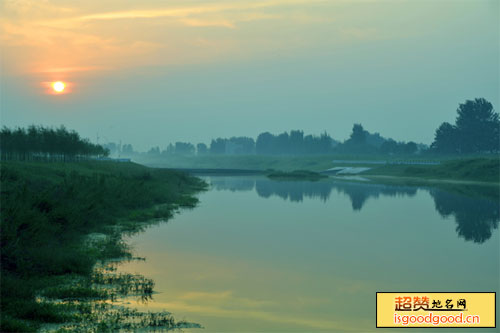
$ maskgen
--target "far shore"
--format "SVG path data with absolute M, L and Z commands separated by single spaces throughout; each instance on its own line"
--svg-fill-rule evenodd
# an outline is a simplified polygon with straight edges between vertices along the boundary
M 206 159 L 202 157 L 194 157 L 181 160 L 168 160 L 164 162 L 148 163 L 143 163 L 151 167 L 172 169 L 198 175 L 264 175 L 271 172 L 290 172 L 296 170 L 304 170 L 324 174 L 341 176 L 342 172 L 335 172 L 344 169 L 358 170 L 356 172 L 346 172 L 344 176 L 351 176 L 355 175 L 377 179 L 395 179 L 424 181 L 428 183 L 442 182 L 484 185 L 498 185 L 500 181 L 500 160 L 498 156 L 462 158 L 443 160 L 438 164 L 379 163 L 366 166 L 354 160 L 351 164 L 347 163 L 335 164 L 332 156 L 228 156 Z
M 397 176 L 385 175 L 361 175 L 359 176 L 369 180 L 376 181 L 383 181 L 385 182 L 393 180 L 394 182 L 398 182 L 413 183 L 416 185 L 429 184 L 429 185 L 436 184 L 452 184 L 467 185 L 490 186 L 499 186 L 499 182 L 492 182 L 474 181 L 454 179 L 442 179 L 432 178 L 410 177 Z M 342 176 L 337 178 L 343 178 Z

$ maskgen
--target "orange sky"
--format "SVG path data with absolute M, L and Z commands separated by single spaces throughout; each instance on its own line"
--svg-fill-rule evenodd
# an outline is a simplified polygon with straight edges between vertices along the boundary
M 108 70 L 141 65 L 162 65 L 205 61 L 223 56 L 243 55 L 273 42 L 256 36 L 238 37 L 246 33 L 240 28 L 250 25 L 262 25 L 263 21 L 291 20 L 300 24 L 331 19 L 316 13 L 306 13 L 324 1 L 292 1 L 274 0 L 252 1 L 140 1 L 83 1 L 5 0 L 2 10 L 3 14 L 1 38 L 9 71 L 18 72 L 61 73 Z
M 444 121 L 453 121 L 457 105 L 466 99 L 485 97 L 498 109 L 499 25 L 499 2 L 495 0 L 418 1 L 390 0 L 171 0 L 167 1 L 155 0 L 5 0 L 0 3 L 0 42 L 2 46 L 2 123 L 12 127 L 32 124 L 63 125 L 79 131 L 85 136 L 96 137 L 96 132 L 106 133 L 109 141 L 127 140 L 143 149 L 180 140 L 209 142 L 213 137 L 243 135 L 255 137 L 262 131 L 280 132 L 297 128 L 317 134 L 327 130 L 335 139 L 347 138 L 354 122 L 361 122 L 367 130 L 400 140 L 431 143 L 436 127 Z M 47 83 L 61 80 L 68 84 L 64 94 L 47 94 Z M 138 125 L 144 126 L 145 130 L 137 130 Z M 164 128 L 175 121 L 176 126 Z

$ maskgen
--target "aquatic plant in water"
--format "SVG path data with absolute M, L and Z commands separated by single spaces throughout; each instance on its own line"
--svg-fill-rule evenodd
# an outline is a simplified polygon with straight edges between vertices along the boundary
M 105 332 L 146 330 L 151 331 L 165 331 L 186 328 L 201 328 L 201 325 L 182 320 L 177 322 L 172 314 L 166 311 L 158 312 L 143 312 L 121 305 L 120 301 L 130 297 L 136 297 L 138 301 L 145 303 L 153 299 L 154 281 L 139 274 L 119 273 L 116 268 L 119 261 L 102 264 L 96 266 L 90 278 L 77 277 L 73 280 L 56 288 L 52 287 L 43 291 L 36 302 L 58 305 L 67 316 L 68 320 L 64 323 L 47 325 L 40 330 L 44 332 Z

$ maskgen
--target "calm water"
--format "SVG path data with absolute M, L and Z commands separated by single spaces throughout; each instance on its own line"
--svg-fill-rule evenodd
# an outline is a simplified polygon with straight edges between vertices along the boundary
M 146 257 L 146 262 L 132 262 L 123 265 L 122 270 L 140 273 L 155 280 L 158 293 L 148 305 L 138 305 L 143 310 L 168 310 L 178 318 L 200 323 L 206 328 L 197 332 L 271 331 L 288 332 L 357 332 L 382 331 L 375 329 L 375 291 L 499 291 L 499 203 L 496 188 L 456 187 L 446 190 L 441 189 L 342 182 L 331 179 L 317 182 L 279 182 L 256 176 L 236 176 L 231 177 L 206 177 L 212 189 L 199 195 L 200 205 L 193 210 L 185 210 L 168 222 L 150 228 L 145 232 L 130 239 L 137 255 Z M 482 328 L 479 332 L 495 331 Z

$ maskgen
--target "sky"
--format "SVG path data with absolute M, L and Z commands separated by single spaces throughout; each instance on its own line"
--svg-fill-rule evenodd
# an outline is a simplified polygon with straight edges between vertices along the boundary
M 431 143 L 436 129 L 443 121 L 454 122 L 458 105 L 468 99 L 484 97 L 499 111 L 500 39 L 499 0 L 329 0 L 257 0 L 251 1 L 107 0 L 63 1 L 41 0 L 3 0 L 0 4 L 0 121 L 4 126 L 63 125 L 98 143 L 114 142 L 131 143 L 136 150 L 147 150 L 154 145 L 164 149 L 171 141 L 208 142 L 215 137 L 254 136 L 266 131 L 277 133 L 298 128 L 312 134 L 327 132 L 338 141 L 348 138 L 354 123 L 360 123 L 369 131 L 399 140 Z M 63 93 L 53 93 L 50 83 L 64 81 L 67 87 Z

